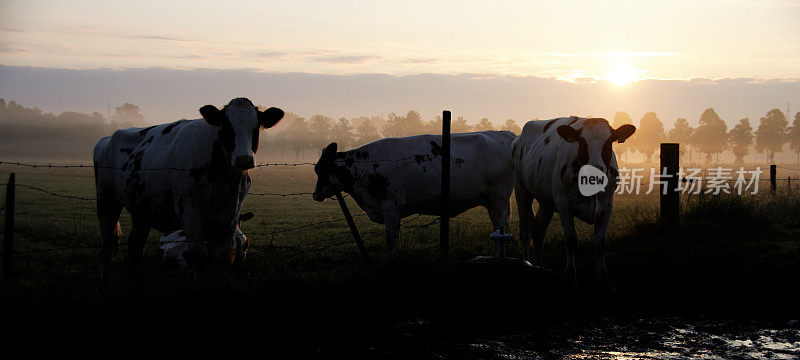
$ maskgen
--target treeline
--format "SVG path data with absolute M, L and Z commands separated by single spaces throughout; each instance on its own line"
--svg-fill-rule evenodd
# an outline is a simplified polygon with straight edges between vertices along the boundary
M 747 156 L 754 152 L 765 155 L 764 162 L 774 162 L 776 153 L 783 151 L 786 145 L 797 155 L 797 162 L 800 163 L 800 112 L 795 114 L 793 121 L 790 125 L 786 115 L 780 109 L 772 109 L 759 119 L 758 124 L 751 125 L 750 118 L 742 118 L 731 130 L 712 107 L 701 113 L 697 128 L 691 126 L 686 118 L 680 118 L 675 121 L 671 130 L 665 131 L 663 123 L 653 111 L 644 114 L 637 125 L 637 132 L 627 143 L 615 145 L 615 152 L 625 160 L 629 152 L 640 152 L 646 164 L 658 150 L 661 142 L 676 142 L 681 144 L 681 157 L 692 163 L 698 160 L 692 156 L 696 153 L 704 155 L 705 164 L 719 163 L 719 155 L 729 149 L 735 157 L 735 163 L 744 163 Z M 626 112 L 617 112 L 612 122 L 614 128 L 623 124 L 634 124 L 631 118 Z M 755 156 L 749 162 L 756 162 Z
M 796 113 L 791 123 L 780 109 L 771 109 L 754 124 L 746 117 L 730 129 L 712 107 L 700 114 L 697 127 L 692 127 L 686 118 L 678 118 L 668 131 L 655 112 L 647 112 L 636 122 L 625 112 L 617 112 L 610 123 L 615 127 L 630 123 L 637 126 L 637 133 L 627 143 L 615 145 L 615 150 L 621 161 L 627 162 L 630 153 L 639 153 L 645 163 L 651 163 L 662 142 L 677 142 L 681 144 L 681 157 L 690 164 L 702 161 L 707 164 L 718 163 L 721 154 L 729 150 L 735 157 L 735 163 L 755 162 L 754 153 L 764 154 L 758 161 L 773 162 L 776 154 L 788 148 L 800 159 L 800 112 Z M 0 99 L 0 159 L 90 159 L 92 150 L 97 140 L 112 133 L 116 129 L 148 125 L 136 105 L 126 103 L 117 107 L 108 119 L 98 112 L 90 114 L 67 112 L 56 115 Z M 442 120 L 440 116 L 425 121 L 416 110 L 410 110 L 403 114 L 390 113 L 386 116 L 366 116 L 338 119 L 318 114 L 307 119 L 289 111 L 280 124 L 261 136 L 259 148 L 266 156 L 288 161 L 308 160 L 316 157 L 321 149 L 334 140 L 341 149 L 353 148 L 382 138 L 441 133 Z M 507 130 L 519 135 L 522 123 L 509 119 L 495 124 L 486 117 L 473 124 L 463 117 L 458 117 L 450 124 L 453 133 L 490 130 Z
M 267 145 L 280 152 L 280 157 L 284 157 L 286 151 L 293 152 L 295 160 L 304 159 L 306 150 L 310 150 L 315 157 L 320 150 L 330 142 L 337 142 L 341 150 L 359 146 L 385 137 L 398 137 L 425 134 L 440 134 L 442 127 L 442 117 L 438 116 L 431 120 L 425 122 L 417 111 L 410 110 L 402 116 L 392 112 L 385 118 L 378 116 L 335 119 L 324 115 L 314 115 L 307 119 L 292 113 L 287 113 L 281 123 L 269 136 L 270 141 Z M 464 117 L 459 117 L 451 122 L 451 131 L 454 133 L 491 130 L 506 130 L 518 134 L 522 130 L 515 120 L 509 118 L 501 124 L 495 125 L 485 117 L 476 124 L 470 125 Z
M 11 101 L 0 100 L 0 159 L 78 159 L 82 160 L 91 159 L 93 147 L 99 139 L 110 134 L 117 129 L 138 126 L 147 126 L 138 106 L 127 103 L 115 108 L 114 114 L 108 119 L 98 112 L 88 114 L 70 111 L 59 114 L 44 113 L 38 108 L 28 108 Z

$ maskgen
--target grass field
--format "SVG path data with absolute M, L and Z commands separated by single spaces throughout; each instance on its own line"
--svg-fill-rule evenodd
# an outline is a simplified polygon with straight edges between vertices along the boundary
M 296 351 L 338 357 L 356 353 L 372 357 L 420 357 L 474 337 L 533 329 L 579 317 L 699 316 L 725 318 L 797 318 L 796 290 L 800 273 L 800 197 L 792 195 L 723 196 L 684 200 L 683 223 L 670 227 L 658 223 L 658 195 L 617 197 L 608 236 L 608 268 L 616 289 L 610 293 L 594 287 L 590 226 L 579 222 L 578 290 L 564 289 L 561 275 L 565 262 L 563 235 L 557 218 L 551 223 L 544 249 L 546 271 L 470 265 L 471 257 L 489 254 L 491 225 L 483 208 L 474 209 L 451 220 L 451 258 L 447 264 L 438 263 L 438 226 L 434 217 L 422 216 L 404 222 L 399 252 L 386 254 L 381 226 L 369 222 L 351 199 L 347 201 L 374 260 L 371 266 L 361 261 L 336 201 L 314 202 L 310 196 L 248 196 L 242 211 L 254 211 L 257 217 L 241 226 L 252 242 L 245 267 L 222 271 L 163 271 L 156 266 L 155 245 L 161 234 L 154 230 L 146 248 L 146 262 L 141 279 L 131 279 L 124 247 L 112 267 L 110 284 L 101 286 L 97 246 L 99 241 L 94 201 L 57 197 L 21 186 L 17 188 L 15 276 L 1 285 L 3 316 L 30 327 L 33 318 L 98 323 L 160 322 L 175 310 L 181 315 L 180 329 L 192 329 L 188 324 L 205 323 L 249 324 L 268 336 L 275 352 L 283 345 L 302 343 Z M 39 187 L 57 194 L 94 198 L 92 169 L 30 169 L 0 166 L 0 183 L 14 170 L 18 184 Z M 315 177 L 311 166 L 260 168 L 252 172 L 252 193 L 293 193 L 313 191 Z M 512 200 L 512 231 L 518 233 L 516 207 Z M 121 221 L 124 233 L 131 227 L 125 213 Z M 516 241 L 510 248 L 509 256 L 520 255 Z M 279 232 L 326 220 L 330 221 L 289 231 Z M 408 323 L 424 324 L 408 329 Z

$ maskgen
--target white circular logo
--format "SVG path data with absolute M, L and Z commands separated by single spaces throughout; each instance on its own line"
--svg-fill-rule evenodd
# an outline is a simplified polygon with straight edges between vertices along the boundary
M 584 196 L 591 196 L 603 191 L 608 184 L 608 179 L 605 173 L 593 166 L 589 165 L 585 165 L 580 168 L 578 176 L 578 186 L 580 193 Z

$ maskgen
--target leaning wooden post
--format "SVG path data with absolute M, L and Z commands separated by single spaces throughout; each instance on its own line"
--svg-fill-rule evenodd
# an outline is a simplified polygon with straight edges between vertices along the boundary
M 450 187 L 450 143 L 451 115 L 451 111 L 443 111 L 442 132 L 442 159 L 441 192 L 441 207 L 440 230 L 440 257 L 442 262 L 446 262 L 449 255 L 449 209 Z
M 336 194 L 337 199 L 354 238 L 358 248 L 362 256 L 367 263 L 371 262 L 369 256 L 355 224 L 352 216 L 348 208 L 340 191 L 337 191 Z
M 773 196 L 776 194 L 776 187 L 777 189 L 776 182 L 776 165 L 770 165 L 770 180 L 771 192 Z
M 680 216 L 680 193 L 677 191 L 679 167 L 679 143 L 662 143 L 660 147 L 660 169 L 667 177 L 665 182 L 662 178 L 660 197 L 660 201 L 661 221 L 667 223 L 677 223 Z
M 5 278 L 10 278 L 13 274 L 13 254 L 14 232 L 15 196 L 15 173 L 11 173 L 8 181 L 6 195 L 4 234 L 3 253 L 3 272 Z

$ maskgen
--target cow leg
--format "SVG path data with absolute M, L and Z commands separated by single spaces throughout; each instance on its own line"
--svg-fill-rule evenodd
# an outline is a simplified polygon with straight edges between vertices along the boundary
M 493 226 L 493 230 L 500 230 L 504 233 L 508 232 L 509 228 L 510 200 L 510 196 L 504 197 L 501 194 L 496 196 L 492 196 L 487 208 L 488 213 Z
M 150 224 L 138 217 L 132 216 L 132 226 L 128 240 L 129 257 L 131 268 L 133 273 L 138 275 L 141 269 L 141 265 L 143 257 L 144 246 L 150 231 Z
M 386 239 L 387 249 L 390 251 L 394 251 L 399 243 L 400 229 L 400 221 L 401 223 L 400 214 L 396 210 L 392 209 L 393 210 L 383 210 L 383 216 L 385 225 Z
M 515 195 L 517 203 L 517 207 L 519 216 L 519 236 L 523 260 L 530 260 L 531 229 L 531 225 L 534 217 L 532 209 L 533 197 L 531 193 L 526 188 L 519 186 L 515 186 Z
M 115 257 L 119 249 L 120 240 L 122 234 L 119 219 L 123 206 L 115 200 L 109 197 L 104 197 L 102 194 L 98 196 L 97 205 L 97 212 L 101 237 L 101 274 L 105 280 L 112 258 Z
M 543 265 L 543 244 L 549 224 L 551 221 L 555 210 L 549 205 L 540 203 L 538 210 L 535 215 L 533 223 L 532 238 L 533 236 L 533 264 L 541 266 Z
M 573 216 L 567 212 L 559 212 L 563 230 L 566 239 L 567 257 L 567 261 L 565 271 L 565 275 L 569 284 L 574 288 L 576 284 L 575 254 L 578 242 L 577 232 L 575 231 Z
M 594 239 L 593 243 L 596 266 L 596 272 L 598 283 L 602 286 L 610 287 L 611 285 L 608 274 L 605 261 L 605 243 L 606 235 L 610 219 L 610 211 L 605 211 L 601 216 L 601 217 L 594 227 Z

